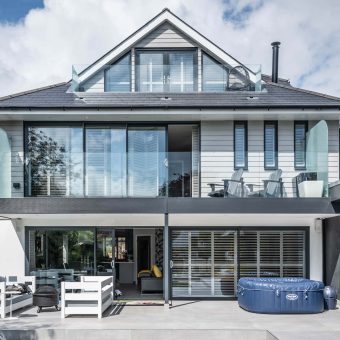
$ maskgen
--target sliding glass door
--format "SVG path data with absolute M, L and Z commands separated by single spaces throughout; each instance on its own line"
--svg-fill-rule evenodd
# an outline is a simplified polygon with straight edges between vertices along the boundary
M 173 298 L 186 297 L 236 297 L 237 281 L 239 277 L 307 277 L 307 269 L 306 252 L 308 248 L 307 243 L 307 231 L 296 229 L 270 230 L 263 228 L 259 231 L 254 228 L 235 228 L 218 230 L 198 229 L 186 230 L 172 229 L 171 234 L 170 258 L 172 262 L 171 275 L 171 293 Z
M 196 60 L 196 51 L 191 50 L 163 51 L 143 50 L 145 51 L 137 51 L 136 56 L 136 90 L 139 92 L 192 92 L 196 90 L 197 84 L 197 77 L 195 68 Z
M 165 127 L 130 127 L 128 130 L 128 195 L 134 197 L 151 197 L 162 196 L 166 194 L 167 174 L 166 141 L 166 131 Z
M 126 127 L 114 127 L 86 126 L 86 196 L 113 196 L 122 197 L 126 196 Z
M 62 196 L 95 197 L 156 197 L 160 196 L 181 197 L 199 197 L 199 124 L 178 123 L 150 125 L 142 124 L 80 124 L 76 123 L 69 126 L 62 125 L 34 124 L 28 124 L 26 132 L 28 144 L 25 153 L 25 196 Z

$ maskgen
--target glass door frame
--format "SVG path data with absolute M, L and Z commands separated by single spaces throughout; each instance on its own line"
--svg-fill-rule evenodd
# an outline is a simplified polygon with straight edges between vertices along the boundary
M 234 227 L 230 226 L 206 227 L 198 227 L 192 226 L 188 227 L 172 226 L 169 229 L 168 249 L 169 255 L 168 268 L 169 272 L 168 283 L 168 295 L 171 302 L 174 300 L 188 300 L 188 298 L 192 300 L 233 300 L 237 299 L 236 293 L 234 297 L 226 296 L 214 296 L 206 297 L 192 296 L 174 297 L 172 289 L 172 277 L 173 275 L 172 270 L 173 266 L 172 253 L 172 231 L 180 231 L 236 231 L 236 242 L 237 246 L 235 255 L 237 263 L 236 264 L 237 269 L 236 272 L 236 282 L 238 282 L 240 275 L 240 231 L 296 231 L 303 232 L 304 236 L 304 243 L 305 249 L 303 250 L 304 254 L 304 268 L 305 278 L 310 279 L 310 227 L 304 226 L 274 226 L 272 227 L 268 226 L 264 227 L 252 226 L 244 226 L 242 227 L 238 226 Z
M 115 232 L 118 227 L 113 227 L 105 226 L 101 227 L 71 226 L 70 227 L 66 226 L 25 226 L 25 271 L 26 275 L 29 275 L 29 234 L 33 231 L 37 232 L 58 231 L 92 231 L 94 236 L 93 243 L 94 241 L 93 251 L 94 251 L 93 255 L 94 259 L 93 261 L 94 265 L 93 271 L 95 276 L 97 274 L 97 231 L 111 231 L 112 235 L 112 251 L 113 249 L 112 260 L 113 270 L 112 274 L 115 276 L 114 266 L 115 264 Z M 46 240 L 46 234 L 44 234 L 44 240 Z M 46 263 L 48 259 L 46 256 Z
M 154 53 L 154 54 L 158 53 L 163 55 L 163 75 L 164 79 L 163 86 L 163 92 L 170 92 L 170 84 L 168 80 L 170 79 L 170 67 L 169 54 L 177 52 L 193 52 L 193 91 L 187 91 L 187 92 L 198 92 L 198 49 L 194 47 L 192 48 L 188 47 L 188 48 L 181 47 L 183 48 L 166 48 L 162 49 L 158 48 L 135 48 L 135 65 L 133 65 L 135 73 L 135 92 L 141 92 L 139 84 L 140 84 L 140 73 L 139 69 L 140 63 L 140 54 L 145 53 Z M 146 93 L 154 93 L 149 91 Z M 157 94 L 157 91 L 153 92 Z M 186 91 L 184 91 L 181 93 L 185 93 Z

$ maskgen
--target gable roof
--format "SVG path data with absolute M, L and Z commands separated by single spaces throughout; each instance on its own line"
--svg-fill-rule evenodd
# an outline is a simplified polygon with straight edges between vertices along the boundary
M 170 109 L 191 108 L 233 109 L 240 108 L 254 109 L 263 108 L 267 109 L 296 108 L 324 108 L 340 110 L 340 98 L 281 84 L 267 82 L 264 86 L 264 91 L 260 92 L 250 92 L 234 91 L 215 93 L 206 93 L 202 92 L 188 93 L 138 93 L 88 92 L 76 93 L 66 92 L 71 83 L 67 82 L 55 85 L 0 98 L 0 110 L 13 109 L 95 109 L 101 108 L 105 109 L 136 108 L 166 108 Z
M 81 83 L 96 73 L 106 65 L 110 63 L 114 59 L 122 55 L 130 48 L 162 24 L 168 22 L 172 25 L 179 31 L 190 38 L 193 41 L 216 56 L 225 63 L 234 66 L 244 65 L 210 40 L 204 36 L 173 13 L 168 8 L 164 8 L 159 14 L 154 17 L 144 25 L 97 60 L 79 73 L 79 83 Z M 251 81 L 256 82 L 256 75 L 250 70 L 250 77 Z

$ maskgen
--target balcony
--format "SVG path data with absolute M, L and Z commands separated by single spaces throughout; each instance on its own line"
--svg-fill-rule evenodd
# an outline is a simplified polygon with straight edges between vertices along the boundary
M 72 92 L 85 92 L 89 91 L 119 93 L 135 92 L 150 93 L 183 93 L 206 92 L 224 92 L 243 91 L 260 92 L 262 76 L 261 69 L 261 65 L 233 65 L 210 63 L 199 65 L 183 61 L 172 64 L 174 65 L 149 63 L 135 65 L 125 64 L 103 65 L 95 75 L 87 76 L 88 65 L 74 65 L 72 73 Z

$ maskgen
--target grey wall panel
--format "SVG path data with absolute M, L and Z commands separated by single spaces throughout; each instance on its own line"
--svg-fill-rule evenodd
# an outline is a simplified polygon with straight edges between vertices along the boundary
M 324 281 L 326 285 L 330 285 L 336 288 L 338 296 L 340 295 L 340 217 L 334 217 L 329 219 L 324 220 L 323 246 L 324 270 Z

